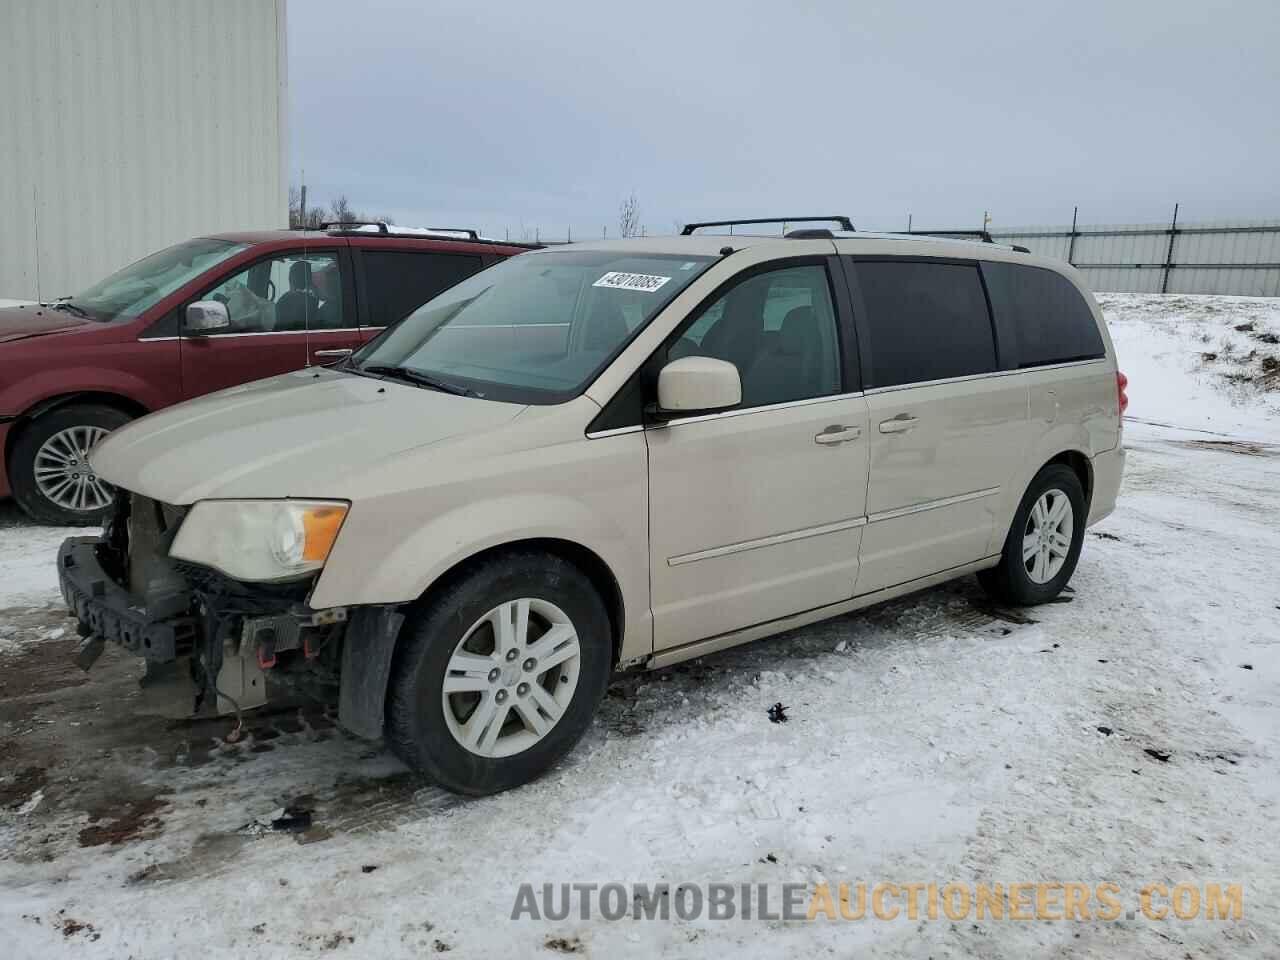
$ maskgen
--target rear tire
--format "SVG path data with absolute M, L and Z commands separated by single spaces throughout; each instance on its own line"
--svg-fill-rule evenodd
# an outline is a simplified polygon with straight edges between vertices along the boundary
M 423 771 L 447 789 L 463 794 L 486 795 L 519 786 L 541 775 L 572 748 L 585 733 L 607 685 L 612 666 L 612 634 L 607 610 L 592 583 L 579 569 L 558 556 L 522 550 L 485 560 L 451 582 L 406 622 L 394 662 L 387 698 L 386 738 L 393 751 L 408 765 Z
M 1016 512 L 997 566 L 978 573 L 979 582 L 994 599 L 1011 605 L 1026 606 L 1048 602 L 1058 596 L 1073 574 L 1082 546 L 1087 516 L 1087 505 L 1080 480 L 1072 469 L 1062 464 L 1050 464 L 1039 471 L 1030 484 Z
M 34 520 L 48 524 L 90 526 L 101 523 L 111 503 L 113 489 L 95 475 L 84 456 L 96 441 L 131 420 L 129 415 L 115 408 L 98 405 L 73 404 L 56 408 L 40 416 L 25 426 L 15 442 L 8 466 L 13 495 L 21 508 Z

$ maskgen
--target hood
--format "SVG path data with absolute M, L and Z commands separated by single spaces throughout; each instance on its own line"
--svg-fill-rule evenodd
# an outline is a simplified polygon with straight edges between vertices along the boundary
M 0 343 L 46 334 L 62 332 L 90 325 L 102 326 L 64 310 L 56 310 L 51 305 L 33 304 L 0 308 Z
M 463 397 L 327 369 L 309 369 L 233 388 L 151 414 L 111 434 L 96 447 L 91 457 L 96 473 L 114 485 L 166 503 L 184 505 L 208 498 L 343 498 L 343 478 L 366 470 L 369 466 L 404 451 L 498 426 L 520 414 L 524 406 Z

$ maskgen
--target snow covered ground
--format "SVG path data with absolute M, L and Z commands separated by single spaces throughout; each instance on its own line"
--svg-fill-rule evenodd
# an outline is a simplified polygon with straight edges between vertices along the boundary
M 1280 840 L 1274 827 L 1280 795 L 1280 537 L 1274 515 L 1280 498 L 1280 395 L 1231 375 L 1262 370 L 1261 356 L 1280 352 L 1250 333 L 1280 332 L 1280 310 L 1273 302 L 1222 297 L 1104 297 L 1130 390 L 1129 467 L 1118 512 L 1088 535 L 1069 601 L 1018 613 L 989 607 L 972 579 L 658 673 L 616 681 L 590 734 L 564 765 L 529 787 L 485 800 L 460 800 L 416 779 L 380 749 L 344 736 L 321 708 L 304 707 L 255 716 L 244 741 L 225 745 L 226 722 L 170 723 L 132 713 L 134 664 L 110 651 L 87 680 L 67 661 L 76 644 L 53 598 L 50 551 L 62 534 L 0 520 L 0 810 L 0 921 L 11 957 L 364 956 L 629 956 L 1130 957 L 1275 957 L 1280 943 Z M 876 920 L 836 921 L 693 920 L 510 919 L 520 883 L 769 883 L 775 900 L 784 882 L 1116 883 L 1124 909 L 1115 921 Z M 1139 889 L 1148 882 L 1243 885 L 1242 920 L 1149 920 L 1139 908 Z M 286 803 L 311 811 L 313 827 L 298 834 L 263 827 Z M 765 710 L 780 700 L 791 719 L 774 725 Z

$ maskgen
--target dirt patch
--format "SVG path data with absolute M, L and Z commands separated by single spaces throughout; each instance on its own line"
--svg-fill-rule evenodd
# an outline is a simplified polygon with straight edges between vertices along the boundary
M 81 847 L 89 847 L 105 845 L 118 845 L 125 842 L 154 835 L 163 826 L 163 822 L 156 814 L 169 805 L 160 790 L 154 793 L 120 801 L 108 808 L 91 811 L 89 815 L 89 824 L 79 832 L 78 842 Z
M 549 937 L 544 942 L 544 947 L 549 950 L 567 954 L 585 953 L 585 946 L 577 936 L 571 938 L 559 937 Z
M 18 773 L 13 778 L 0 781 L 0 809 L 18 809 L 47 784 L 48 778 L 45 770 L 37 766 L 29 766 Z
M 79 645 L 79 638 L 63 608 L 11 608 L 0 611 L 0 620 L 6 627 L 7 633 L 3 640 L 7 648 L 0 657 L 4 664 L 0 672 L 0 700 L 25 698 L 87 683 L 89 678 L 74 663 L 74 657 Z
M 1195 440 L 1176 441 L 1183 446 L 1199 449 L 1203 449 L 1262 457 L 1277 455 L 1277 449 L 1269 445 L 1233 440 Z
M 65 938 L 81 936 L 85 937 L 92 941 L 96 941 L 101 937 L 91 923 L 62 915 L 62 911 L 59 911 L 59 916 L 55 924 Z

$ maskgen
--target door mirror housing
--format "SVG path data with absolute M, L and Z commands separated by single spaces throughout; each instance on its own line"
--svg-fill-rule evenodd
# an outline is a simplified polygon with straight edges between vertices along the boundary
M 662 419 L 718 412 L 738 406 L 742 398 L 741 379 L 736 365 L 723 360 L 701 356 L 687 356 L 668 363 L 659 372 L 657 414 Z
M 203 336 L 230 328 L 229 313 L 226 304 L 215 300 L 193 302 L 187 306 L 183 333 L 195 336 Z

